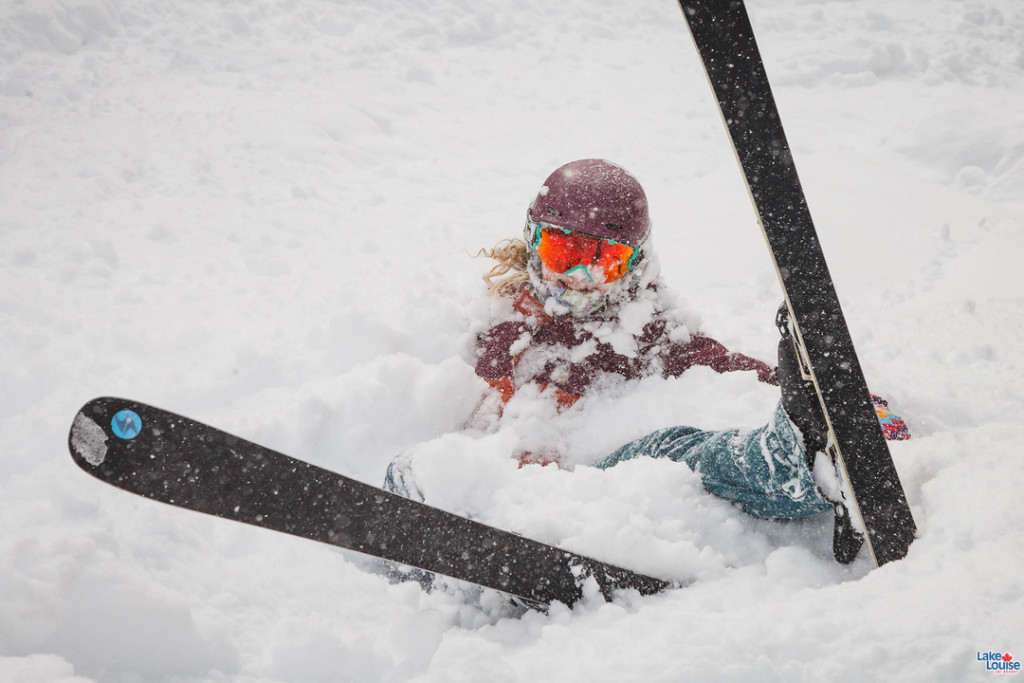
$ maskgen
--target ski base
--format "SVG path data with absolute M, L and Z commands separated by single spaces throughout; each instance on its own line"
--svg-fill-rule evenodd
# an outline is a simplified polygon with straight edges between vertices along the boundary
M 69 451 L 80 468 L 104 482 L 152 500 L 325 543 L 501 591 L 533 607 L 558 602 L 571 605 L 583 597 L 583 584 L 592 577 L 607 600 L 618 590 L 635 590 L 650 595 L 670 586 L 668 582 L 582 556 L 428 506 L 254 444 L 199 422 L 135 401 L 107 397 L 91 400 L 75 416 L 69 436 Z

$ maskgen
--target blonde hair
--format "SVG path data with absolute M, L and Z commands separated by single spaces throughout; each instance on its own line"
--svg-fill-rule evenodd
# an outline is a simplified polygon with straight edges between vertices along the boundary
M 476 256 L 491 258 L 497 262 L 483 278 L 488 283 L 490 294 L 497 298 L 507 297 L 514 298 L 529 281 L 529 275 L 527 271 L 528 248 L 526 242 L 521 239 L 509 239 L 498 243 L 491 249 L 481 249 Z

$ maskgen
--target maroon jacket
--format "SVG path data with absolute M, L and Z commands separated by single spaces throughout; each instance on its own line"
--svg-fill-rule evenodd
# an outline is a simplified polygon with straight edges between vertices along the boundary
M 759 381 L 776 384 L 774 372 L 767 364 L 744 355 L 728 351 L 722 344 L 706 336 L 695 335 L 684 345 L 668 339 L 667 320 L 657 318 L 647 324 L 636 339 L 637 355 L 632 357 L 619 354 L 607 343 L 596 341 L 596 349 L 579 360 L 560 359 L 553 354 L 550 359 L 530 363 L 529 369 L 519 365 L 526 351 L 545 346 L 576 349 L 596 338 L 583 327 L 580 320 L 570 315 L 548 316 L 538 301 L 524 289 L 514 306 L 526 319 L 498 323 L 479 338 L 476 373 L 500 392 L 504 401 L 508 401 L 518 388 L 530 383 L 557 389 L 560 404 L 567 406 L 586 394 L 591 382 L 604 373 L 618 374 L 627 379 L 642 378 L 656 373 L 674 378 L 693 366 L 707 366 L 718 372 L 752 370 L 757 372 Z

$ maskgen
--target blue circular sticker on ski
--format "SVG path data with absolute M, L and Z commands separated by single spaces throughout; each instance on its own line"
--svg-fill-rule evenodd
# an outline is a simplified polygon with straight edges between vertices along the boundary
M 135 437 L 140 433 L 142 425 L 142 421 L 139 415 L 134 411 L 127 409 L 123 409 L 114 415 L 111 424 L 114 435 L 122 439 L 129 440 Z

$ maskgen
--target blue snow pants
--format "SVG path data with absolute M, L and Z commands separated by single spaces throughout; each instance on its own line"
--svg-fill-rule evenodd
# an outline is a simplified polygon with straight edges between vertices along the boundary
M 699 475 L 706 490 L 715 495 L 733 501 L 745 512 L 756 517 L 770 519 L 787 519 L 803 517 L 832 510 L 833 506 L 819 495 L 808 464 L 801 437 L 779 403 L 766 426 L 753 430 L 708 431 L 686 426 L 678 426 L 659 430 L 625 445 L 594 465 L 599 468 L 607 469 L 627 460 L 639 457 L 667 458 L 684 463 Z M 408 459 L 399 456 L 388 467 L 384 484 L 385 489 L 422 502 L 425 498 L 416 484 L 412 465 Z
M 750 431 L 731 430 L 721 431 L 707 431 L 685 426 L 678 426 L 659 430 L 623 446 L 595 465 L 604 470 L 624 461 L 639 457 L 667 458 L 687 465 L 701 477 L 703 485 L 710 493 L 735 502 L 742 510 L 755 517 L 770 519 L 786 519 L 803 517 L 832 510 L 833 506 L 819 495 L 809 467 L 801 437 L 779 404 L 766 426 Z

